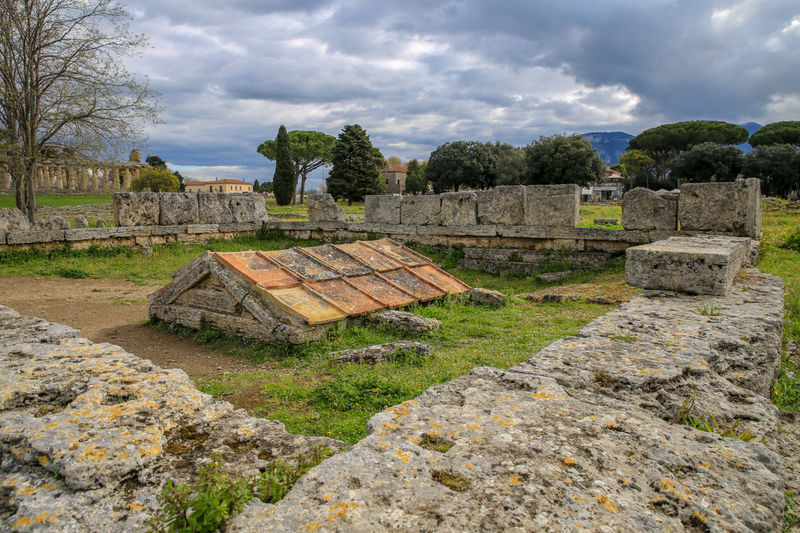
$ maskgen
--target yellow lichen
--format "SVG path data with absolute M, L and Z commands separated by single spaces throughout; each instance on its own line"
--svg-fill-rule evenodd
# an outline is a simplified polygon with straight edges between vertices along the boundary
M 521 479 L 519 478 L 520 477 L 515 475 L 511 477 L 509 481 L 509 484 L 514 485 L 521 485 L 522 483 Z
M 598 494 L 595 498 L 597 502 L 604 506 L 609 512 L 616 513 L 617 509 L 611 500 L 607 496 Z
M 565 456 L 561 458 L 562 463 L 566 466 L 569 467 L 575 466 L 577 463 L 576 459 L 573 458 L 568 456 Z
M 400 450 L 398 450 L 394 453 L 402 459 L 403 464 L 408 464 L 409 460 L 411 457 L 411 453 L 407 452 L 404 452 Z

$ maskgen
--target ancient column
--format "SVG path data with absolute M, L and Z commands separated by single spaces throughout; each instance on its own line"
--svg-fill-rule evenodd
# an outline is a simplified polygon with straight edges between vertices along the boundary
M 119 172 L 118 168 L 114 167 L 110 167 L 109 171 L 110 177 L 110 191 L 119 191 L 120 187 L 119 176 Z
M 0 186 L 3 190 L 7 190 L 11 188 L 11 178 L 10 173 L 6 171 L 2 171 L 0 174 Z
M 125 167 L 122 171 L 123 175 L 123 179 L 122 188 L 125 191 L 130 191 L 131 183 L 131 168 Z
M 133 181 L 138 179 L 140 175 L 140 168 L 136 167 L 131 170 L 131 180 Z

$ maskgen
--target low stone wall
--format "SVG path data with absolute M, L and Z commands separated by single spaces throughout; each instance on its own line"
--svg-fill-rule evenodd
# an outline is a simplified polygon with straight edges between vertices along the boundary
M 158 225 L 167 226 L 189 224 L 217 224 L 260 223 L 269 219 L 263 197 L 257 194 L 171 193 L 161 193 L 144 192 L 140 193 L 114 193 L 113 198 L 113 206 L 114 226 L 122 227 Z

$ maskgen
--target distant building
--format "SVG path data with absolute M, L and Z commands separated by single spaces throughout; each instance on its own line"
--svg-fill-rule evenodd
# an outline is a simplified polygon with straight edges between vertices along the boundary
M 615 201 L 620 199 L 623 194 L 628 180 L 617 171 L 607 168 L 605 175 L 602 181 L 593 183 L 588 187 L 583 187 L 581 191 L 581 200 L 584 202 L 601 201 Z
M 222 179 L 213 181 L 195 181 L 187 183 L 185 187 L 185 192 L 236 193 L 252 192 L 253 188 L 252 184 L 244 181 L 232 179 Z
M 407 168 L 400 166 L 391 166 L 381 170 L 381 175 L 386 182 L 387 186 L 386 192 L 390 194 L 401 194 L 405 192 L 405 188 L 407 172 Z

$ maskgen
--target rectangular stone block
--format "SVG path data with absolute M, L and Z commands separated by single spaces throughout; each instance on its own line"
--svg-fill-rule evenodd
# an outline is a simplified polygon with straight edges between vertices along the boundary
M 468 226 L 477 225 L 477 196 L 475 192 L 471 191 L 463 191 L 459 192 L 454 192 L 444 193 L 440 195 L 441 203 L 441 225 L 446 226 Z
M 71 229 L 65 231 L 65 237 L 67 241 L 78 241 L 87 240 L 106 239 L 110 237 L 111 233 L 110 228 L 81 228 L 79 229 Z
M 159 193 L 160 211 L 159 225 L 170 225 L 193 224 L 199 223 L 199 214 L 198 195 L 195 193 Z
M 370 223 L 364 223 L 364 230 L 369 233 L 399 235 L 415 235 L 417 226 L 394 224 Z
M 141 226 L 158 225 L 160 222 L 160 210 L 159 193 L 149 192 L 122 192 L 113 194 L 113 213 L 114 225 L 118 227 Z
M 725 233 L 759 239 L 761 231 L 761 213 L 760 180 L 753 178 L 733 182 L 689 183 L 682 184 L 678 211 L 681 230 L 688 231 L 714 232 Z
M 64 241 L 65 239 L 65 230 L 48 230 L 44 231 L 32 231 L 14 232 L 8 233 L 6 238 L 9 245 L 16 244 L 27 244 L 51 242 Z
M 157 236 L 176 235 L 181 234 L 185 234 L 187 231 L 187 224 L 181 225 L 176 225 L 158 226 L 153 228 L 150 235 Z
M 127 227 L 120 227 L 108 228 L 112 237 L 126 237 L 149 236 L 154 229 L 158 228 L 158 226 L 131 226 Z
M 241 222 L 243 223 L 221 224 L 218 225 L 218 231 L 224 233 L 231 233 L 244 232 L 258 230 L 261 228 L 261 223 L 255 222 Z
M 365 223 L 392 224 L 401 224 L 401 209 L 402 197 L 389 195 L 367 195 L 365 198 Z
M 264 197 L 260 195 L 252 193 L 243 193 L 241 194 L 227 194 L 229 209 L 234 223 L 260 223 L 268 219 Z M 218 221 L 221 225 L 224 221 Z
M 726 296 L 729 292 L 735 276 L 747 262 L 750 251 L 750 238 L 714 236 L 694 236 L 692 237 L 675 237 L 645 245 L 628 248 L 626 252 L 626 281 L 631 285 L 648 289 L 667 290 L 687 293 Z
M 446 236 L 471 236 L 492 237 L 498 234 L 498 227 L 494 225 L 467 225 L 463 226 L 416 226 L 417 235 Z
M 187 233 L 190 234 L 213 233 L 219 232 L 219 224 L 191 224 L 187 226 Z
M 231 209 L 229 195 L 221 193 L 197 193 L 198 205 L 199 224 L 228 224 L 237 222 Z
M 622 201 L 622 225 L 627 230 L 678 230 L 678 217 L 679 193 L 659 193 L 643 187 L 637 187 L 624 194 Z
M 408 225 L 431 225 L 435 226 L 440 224 L 441 200 L 439 195 L 415 195 L 402 197 L 401 202 L 401 224 Z
M 525 186 L 499 186 L 492 189 L 481 191 L 475 191 L 477 196 L 477 218 L 479 224 L 520 225 L 525 225 Z
M 580 204 L 580 187 L 575 184 L 561 184 L 557 185 L 530 185 L 525 187 L 524 205 L 525 216 L 524 225 L 535 226 L 578 227 L 580 220 L 579 208 Z

